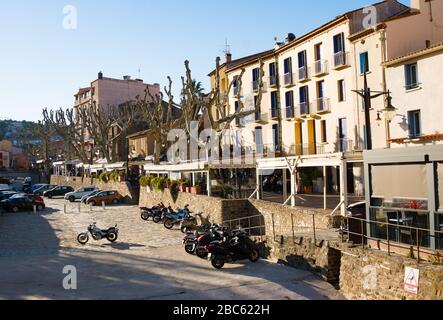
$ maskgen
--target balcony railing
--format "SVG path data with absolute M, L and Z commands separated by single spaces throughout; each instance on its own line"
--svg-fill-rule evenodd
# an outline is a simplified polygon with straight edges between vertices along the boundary
M 348 52 L 341 51 L 334 54 L 332 59 L 334 63 L 334 68 L 337 69 L 338 69 L 349 66 L 349 52 Z
M 244 127 L 246 124 L 247 123 L 246 118 L 236 118 L 235 122 L 236 126 L 240 127 Z
M 284 110 L 284 114 L 286 119 L 288 120 L 293 119 L 296 117 L 296 111 L 294 106 L 286 106 Z
M 285 75 L 284 73 L 283 80 L 285 81 L 283 81 L 285 86 L 289 86 L 294 85 L 294 80 L 293 73 L 286 73 Z
M 254 152 L 255 150 L 256 155 L 261 155 L 265 156 L 274 157 L 277 151 L 278 152 L 279 151 L 279 147 L 277 145 L 273 144 L 257 144 L 256 143 Z
M 277 80 L 278 80 L 277 76 L 273 75 L 275 76 L 270 76 L 268 80 L 269 82 L 269 86 L 272 87 L 276 87 L 278 85 Z
M 302 102 L 299 104 L 300 116 L 305 116 L 310 114 L 309 102 Z
M 309 80 L 310 77 L 309 72 L 310 74 L 310 69 L 307 67 L 302 67 L 298 69 L 298 80 L 299 82 L 303 82 Z
M 277 108 L 271 108 L 270 110 L 270 114 L 272 119 L 277 119 L 278 117 L 278 112 Z
M 285 147 L 285 150 L 288 155 L 296 155 L 294 156 L 303 155 L 307 155 L 324 154 L 325 152 L 325 144 L 323 143 L 319 143 L 311 142 L 313 143 L 297 144 L 293 144 L 289 147 Z
M 252 88 L 254 92 L 258 92 L 259 90 L 259 88 L 260 84 L 258 80 L 254 81 L 252 83 Z
M 255 115 L 255 122 L 258 123 L 266 123 L 270 120 L 268 120 L 269 115 L 268 113 L 260 112 L 256 112 Z
M 233 87 L 233 95 L 236 96 L 239 94 L 240 88 L 241 87 Z
M 312 110 L 315 110 L 319 114 L 330 112 L 330 99 L 328 98 L 322 97 L 324 98 L 319 98 L 317 99 L 313 102 L 315 109 Z
M 324 75 L 329 73 L 328 67 L 329 69 L 328 61 L 326 60 L 317 60 L 314 64 L 314 74 L 315 76 L 319 76 Z
M 337 152 L 345 152 L 343 153 L 351 152 L 355 151 L 354 147 L 354 143 L 353 140 L 345 138 L 342 138 L 337 140 L 336 147 Z

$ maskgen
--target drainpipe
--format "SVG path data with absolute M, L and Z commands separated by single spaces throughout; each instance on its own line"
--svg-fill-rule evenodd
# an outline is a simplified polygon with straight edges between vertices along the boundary
M 356 141 L 356 145 L 360 146 L 362 140 L 360 137 L 364 135 L 364 134 L 361 129 L 360 116 L 360 100 L 361 99 L 357 98 L 356 103 L 357 108 L 356 112 L 357 120 L 357 133 L 356 140 L 358 139 L 358 141 Z M 354 88 L 359 88 L 358 78 L 357 63 L 357 57 L 356 44 L 354 41 L 353 45 L 354 49 L 354 77 L 355 83 Z M 363 148 L 363 144 L 361 147 Z
M 386 70 L 386 66 L 383 64 L 387 61 L 386 42 L 386 30 L 381 28 L 380 33 L 381 50 L 382 64 L 382 80 L 383 92 L 387 92 Z M 385 120 L 386 144 L 386 148 L 390 148 L 391 147 L 390 138 L 390 121 L 386 119 Z M 385 103 L 384 107 L 386 108 L 387 104 L 385 99 Z
M 277 107 L 278 127 L 278 135 L 279 139 L 278 143 L 282 155 L 283 151 L 282 128 L 282 113 L 281 109 L 282 105 L 281 105 L 280 84 L 279 74 L 278 70 L 279 70 L 278 56 L 277 54 L 274 58 L 275 62 L 276 77 L 277 87 Z

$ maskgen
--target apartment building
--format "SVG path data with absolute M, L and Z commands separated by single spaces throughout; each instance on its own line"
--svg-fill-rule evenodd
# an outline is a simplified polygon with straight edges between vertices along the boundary
M 78 110 L 83 107 L 94 105 L 98 107 L 105 107 L 112 106 L 117 107 L 127 102 L 137 100 L 137 98 L 143 99 L 147 89 L 154 96 L 160 93 L 160 84 L 146 84 L 140 79 L 133 79 L 129 76 L 124 76 L 123 79 L 119 79 L 104 77 L 103 73 L 99 71 L 97 79 L 91 82 L 90 86 L 81 89 L 75 94 L 74 109 Z M 119 142 L 115 145 L 117 158 L 115 161 L 126 161 L 126 137 L 122 136 Z M 117 135 L 119 129 L 115 127 L 111 127 L 109 134 L 111 138 Z M 86 140 L 90 140 L 88 136 Z
M 289 33 L 285 42 L 276 44 L 273 49 L 237 60 L 227 65 L 225 72 L 229 81 L 234 87 L 229 96 L 229 105 L 232 112 L 238 108 L 237 93 L 239 89 L 237 85 L 239 75 L 244 68 L 240 95 L 246 109 L 253 109 L 257 100 L 260 75 L 259 61 L 264 62 L 264 85 L 260 112 L 236 121 L 230 143 L 242 143 L 246 151 L 251 150 L 256 154 L 262 154 L 277 157 L 315 157 L 319 159 L 341 154 L 341 157 L 349 160 L 341 173 L 337 166 L 328 166 L 324 179 L 329 181 L 328 191 L 339 191 L 340 176 L 344 171 L 348 174 L 345 182 L 347 193 L 363 195 L 363 164 L 361 151 L 365 148 L 365 134 L 364 119 L 357 94 L 352 91 L 358 88 L 356 76 L 359 72 L 360 62 L 356 59 L 357 53 L 355 45 L 350 39 L 366 30 L 364 7 L 346 13 L 298 38 Z M 409 8 L 396 1 L 385 1 L 373 5 L 377 14 L 377 21 L 382 22 L 405 13 Z M 289 189 L 290 183 L 283 178 L 284 189 Z M 284 172 L 282 176 L 288 176 L 288 172 Z

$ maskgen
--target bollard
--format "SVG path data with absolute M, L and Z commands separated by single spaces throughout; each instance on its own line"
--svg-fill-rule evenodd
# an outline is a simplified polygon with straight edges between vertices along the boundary
M 64 205 L 64 213 L 66 214 L 67 213 L 66 206 L 66 202 Z
M 92 211 L 92 207 L 93 207 L 92 203 L 89 203 L 89 209 L 91 213 Z
M 36 205 L 33 205 L 33 211 L 35 215 L 37 213 L 37 209 Z
M 81 205 L 79 202 L 78 207 L 78 213 L 82 212 L 81 211 Z
M 104 211 L 105 209 L 105 203 L 106 202 L 102 201 L 102 207 Z

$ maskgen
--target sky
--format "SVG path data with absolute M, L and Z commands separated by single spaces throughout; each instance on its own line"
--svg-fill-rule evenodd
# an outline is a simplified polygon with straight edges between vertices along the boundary
M 20 0 L 8 1 L 2 0 L 0 7 L 0 119 L 29 120 L 36 121 L 41 119 L 41 108 L 72 108 L 75 92 L 97 78 L 97 72 L 102 71 L 105 77 L 121 78 L 124 74 L 143 79 L 147 83 L 160 83 L 162 87 L 167 83 L 167 75 L 172 77 L 175 94 L 180 90 L 181 77 L 184 73 L 184 61 L 189 60 L 194 78 L 203 83 L 205 89 L 209 89 L 209 79 L 207 75 L 215 66 L 215 57 L 224 55 L 226 40 L 234 59 L 273 48 L 275 36 L 281 42 L 289 32 L 299 36 L 346 12 L 373 3 L 368 0 L 319 0 L 313 1 L 291 0 L 161 0 L 68 0 Z M 76 8 L 77 24 L 72 23 L 73 12 L 69 6 Z

